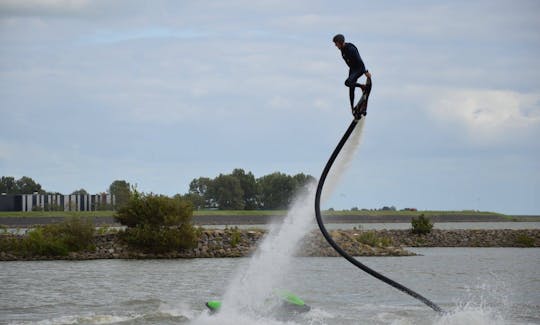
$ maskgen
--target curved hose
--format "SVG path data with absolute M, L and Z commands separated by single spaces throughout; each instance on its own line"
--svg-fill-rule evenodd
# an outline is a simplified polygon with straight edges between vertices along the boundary
M 412 290 L 389 278 L 383 275 L 363 264 L 351 256 L 340 247 L 332 238 L 325 227 L 321 217 L 320 204 L 321 195 L 323 186 L 329 172 L 335 160 L 350 136 L 357 124 L 359 120 L 353 120 L 338 144 L 333 152 L 324 169 L 318 183 L 315 199 L 315 205 L 316 219 L 319 227 L 323 235 L 327 241 L 340 255 L 365 272 L 397 289 L 419 300 L 439 313 L 443 313 L 443 310 L 436 304 Z

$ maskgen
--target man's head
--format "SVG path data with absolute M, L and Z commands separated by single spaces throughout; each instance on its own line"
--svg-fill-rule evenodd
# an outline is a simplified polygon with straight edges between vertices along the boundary
M 335 45 L 338 49 L 340 49 L 344 46 L 345 42 L 345 38 L 342 34 L 338 34 L 333 37 L 333 41 Z

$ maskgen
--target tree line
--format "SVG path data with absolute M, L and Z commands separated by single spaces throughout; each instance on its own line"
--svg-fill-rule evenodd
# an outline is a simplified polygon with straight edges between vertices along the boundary
M 250 172 L 237 168 L 229 174 L 221 174 L 214 178 L 204 177 L 193 179 L 189 185 L 188 193 L 175 195 L 175 197 L 189 201 L 195 210 L 208 209 L 231 210 L 267 210 L 286 209 L 292 202 L 297 194 L 306 189 L 309 183 L 316 181 L 313 176 L 301 173 L 294 175 L 289 175 L 280 172 L 276 172 L 257 178 Z M 29 177 L 24 176 L 19 179 L 9 176 L 1 176 L 0 181 L 0 193 L 13 194 L 61 194 L 63 193 L 45 191 L 41 185 Z M 106 191 L 116 197 L 116 208 L 124 206 L 134 192 L 132 186 L 126 180 L 114 180 Z M 85 195 L 89 194 L 86 190 L 81 188 L 70 193 Z
M 189 186 L 189 192 L 182 197 L 192 202 L 194 208 L 198 210 L 203 209 L 238 210 L 265 210 L 286 209 L 292 202 L 297 194 L 306 189 L 309 183 L 316 181 L 313 176 L 301 173 L 294 175 L 288 175 L 280 172 L 276 172 L 257 178 L 250 172 L 246 172 L 242 169 L 235 169 L 229 174 L 221 174 L 213 179 L 206 177 L 200 177 L 193 180 Z
M 13 177 L 7 176 L 2 176 L 0 179 L 0 194 L 4 193 L 7 194 L 34 194 L 32 193 L 46 194 L 46 191 L 42 189 L 42 186 L 31 178 L 26 176 L 24 176 L 17 180 Z

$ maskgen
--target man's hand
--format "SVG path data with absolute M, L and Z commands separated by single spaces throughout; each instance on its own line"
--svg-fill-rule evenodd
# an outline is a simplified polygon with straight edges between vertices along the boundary
M 365 74 L 365 75 L 367 78 L 371 78 L 371 74 L 368 70 Z

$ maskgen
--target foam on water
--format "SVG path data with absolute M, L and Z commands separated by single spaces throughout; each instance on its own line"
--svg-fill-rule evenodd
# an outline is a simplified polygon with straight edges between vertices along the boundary
M 437 325 L 461 325 L 465 324 L 478 325 L 499 325 L 507 324 L 502 317 L 502 316 L 495 311 L 489 308 L 471 307 L 466 307 L 462 308 L 460 307 L 441 317 L 432 324 Z
M 181 303 L 162 303 L 159 305 L 158 312 L 162 314 L 171 316 L 172 317 L 184 317 L 188 319 L 192 319 L 196 317 L 196 313 L 194 309 L 189 304 L 180 302 Z
M 29 324 L 38 325 L 47 325 L 52 324 L 56 325 L 65 324 L 113 324 L 132 321 L 136 319 L 141 317 L 143 315 L 120 316 L 116 315 L 96 314 L 89 314 L 87 315 L 68 315 L 56 317 L 55 318 L 32 322 L 33 321 L 19 322 L 12 322 L 8 324 L 13 325 L 31 325 Z
M 512 307 L 511 290 L 504 282 L 495 278 L 487 283 L 479 280 L 478 284 L 466 288 L 466 297 L 458 298 L 453 309 L 446 314 L 438 318 L 433 324 L 436 325 L 459 325 L 463 324 L 480 325 L 488 325 L 520 324 L 515 322 L 511 322 L 505 319 L 504 315 L 509 315 Z

